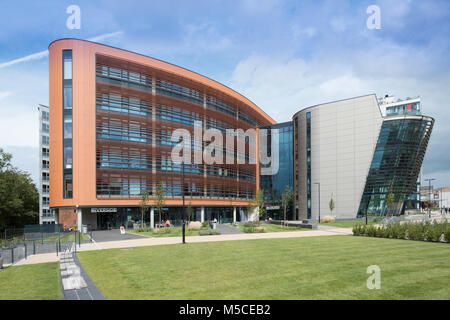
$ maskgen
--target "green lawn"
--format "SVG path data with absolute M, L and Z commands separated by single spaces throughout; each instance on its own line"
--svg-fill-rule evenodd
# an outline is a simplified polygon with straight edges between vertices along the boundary
M 363 221 L 357 220 L 359 221 L 338 221 L 325 223 L 323 222 L 319 223 L 319 225 L 329 226 L 347 228 L 351 228 L 356 225 L 365 224 L 365 220 Z M 380 224 L 383 222 L 377 221 L 379 222 L 370 221 L 369 219 L 368 224 Z
M 161 233 L 153 232 L 154 229 L 149 229 L 152 230 L 152 231 L 142 232 L 138 232 L 134 230 L 127 230 L 127 232 L 132 233 L 139 235 L 155 237 L 181 237 L 182 235 L 182 228 L 180 227 L 169 227 L 171 228 L 166 228 L 165 230 L 166 231 Z M 199 231 L 188 231 L 186 227 L 186 231 L 185 235 L 188 236 L 197 236 L 199 235 Z M 160 228 L 163 229 L 164 231 L 164 229 L 165 228 Z
M 450 299 L 450 248 L 449 244 L 348 236 L 327 236 L 283 239 L 270 239 L 180 244 L 134 248 L 126 251 L 118 249 L 84 252 L 79 253 L 80 260 L 94 282 L 108 299 Z M 378 265 L 381 269 L 381 290 L 369 290 L 366 286 L 368 275 L 366 271 L 369 265 Z
M 0 300 L 58 300 L 62 298 L 62 294 L 60 285 L 59 264 L 58 262 L 31 265 L 17 266 L 12 266 L 0 271 Z
M 270 232 L 279 232 L 298 231 L 304 231 L 308 229 L 305 229 L 296 227 L 288 226 L 284 226 L 276 224 L 266 223 L 265 223 L 260 224 L 264 227 L 264 231 L 265 233 Z M 244 224 L 239 224 L 237 227 L 239 230 L 244 231 Z

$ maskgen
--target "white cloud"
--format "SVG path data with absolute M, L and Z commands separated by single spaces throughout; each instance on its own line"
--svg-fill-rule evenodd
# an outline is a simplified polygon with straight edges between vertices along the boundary
M 0 64 L 0 68 L 3 68 L 11 66 L 19 63 L 42 59 L 48 56 L 48 50 L 43 51 L 39 52 L 20 58 L 16 59 L 6 62 Z M 108 39 L 117 37 L 122 35 L 124 31 L 119 31 L 117 32 L 109 33 L 90 38 L 88 40 L 96 42 L 104 41 Z
M 10 91 L 0 91 L 0 100 L 4 99 L 11 95 L 13 93 Z
M 20 58 L 16 59 L 0 64 L 0 68 L 8 67 L 22 62 L 27 62 L 35 60 L 41 59 L 48 56 L 48 50 L 46 50 L 44 51 L 39 52 Z

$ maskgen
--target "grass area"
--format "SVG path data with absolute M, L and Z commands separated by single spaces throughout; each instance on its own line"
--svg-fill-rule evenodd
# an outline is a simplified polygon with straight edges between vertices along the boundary
M 59 266 L 58 262 L 31 265 L 15 266 L 8 267 L 4 270 L 0 271 L 0 300 L 58 300 L 62 298 L 62 294 L 60 285 Z
M 135 230 L 127 230 L 127 232 L 132 233 L 139 235 L 155 237 L 181 237 L 182 235 L 182 228 L 180 227 L 170 227 L 168 228 L 161 228 L 161 231 L 157 232 L 154 231 L 157 229 L 149 229 L 149 231 L 139 232 Z M 186 231 L 185 235 L 188 236 L 197 236 L 199 235 L 199 231 L 188 231 L 186 227 Z
M 365 225 L 365 221 L 358 220 L 356 221 L 338 221 L 325 223 L 323 222 L 319 223 L 319 225 L 329 226 L 347 228 L 351 228 L 356 225 Z M 379 221 L 373 221 L 369 220 L 368 223 L 368 224 L 372 225 L 373 224 L 380 224 L 383 222 Z
M 264 231 L 265 233 L 270 232 L 279 232 L 298 231 L 304 231 L 308 229 L 306 229 L 290 226 L 284 226 L 276 224 L 267 223 L 263 223 L 260 225 L 264 227 Z M 244 228 L 244 224 L 239 224 L 237 227 L 239 230 L 244 231 L 245 227 Z
M 442 243 L 414 242 L 401 240 L 350 236 L 328 236 L 280 239 L 269 239 L 181 244 L 158 246 L 140 247 L 125 251 L 119 249 L 79 252 L 79 257 L 84 267 L 96 285 L 108 299 L 450 299 L 450 245 Z M 369 265 L 378 265 L 381 269 L 381 290 L 367 290 L 366 282 L 369 275 L 366 271 Z

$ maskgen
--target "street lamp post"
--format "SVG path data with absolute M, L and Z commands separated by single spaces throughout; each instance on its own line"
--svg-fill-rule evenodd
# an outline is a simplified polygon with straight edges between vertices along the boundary
M 183 208 L 182 213 L 182 242 L 184 245 L 185 241 L 185 190 L 184 171 L 184 160 L 183 158 L 182 165 L 182 204 Z
M 319 207 L 318 216 L 318 220 L 320 224 L 320 190 L 321 192 L 320 187 L 320 182 L 319 182 L 314 183 L 318 185 L 319 194 L 318 192 L 318 200 L 319 204 L 318 209 Z
M 424 180 L 429 182 L 429 199 L 428 208 L 429 214 L 429 218 L 431 218 L 431 181 L 435 180 L 437 179 L 432 178 L 426 179 Z

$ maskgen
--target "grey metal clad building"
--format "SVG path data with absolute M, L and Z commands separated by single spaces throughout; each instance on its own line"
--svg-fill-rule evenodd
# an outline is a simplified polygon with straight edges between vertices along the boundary
M 293 116 L 294 134 L 294 181 L 295 201 L 299 211 L 299 219 L 309 219 L 318 220 L 320 207 L 320 216 L 331 215 L 339 219 L 348 219 L 369 214 L 377 215 L 398 214 L 403 213 L 405 200 L 417 190 L 416 183 L 433 125 L 434 119 L 420 115 L 420 99 L 410 104 L 397 102 L 393 104 L 395 108 L 379 108 L 383 103 L 373 94 L 369 95 L 321 104 L 303 109 Z M 329 204 L 332 198 L 336 207 L 331 212 Z

